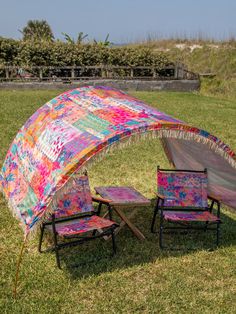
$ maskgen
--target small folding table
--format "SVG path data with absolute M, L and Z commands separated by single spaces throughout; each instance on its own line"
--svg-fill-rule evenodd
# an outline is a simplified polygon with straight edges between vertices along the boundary
M 132 187 L 118 186 L 120 187 L 112 186 L 103 186 L 101 187 L 95 187 L 95 191 L 103 198 L 110 200 L 110 206 L 117 214 L 121 219 L 120 227 L 116 229 L 116 233 L 127 224 L 127 225 L 135 235 L 138 239 L 143 240 L 146 238 L 143 234 L 130 220 L 135 214 L 137 210 L 137 207 L 149 206 L 151 201 L 146 198 L 139 192 Z M 129 215 L 125 215 L 124 210 L 128 208 L 132 208 L 133 210 Z

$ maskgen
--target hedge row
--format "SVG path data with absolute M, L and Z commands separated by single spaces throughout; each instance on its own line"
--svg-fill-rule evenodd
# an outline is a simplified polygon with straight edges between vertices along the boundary
M 59 41 L 51 43 L 35 43 L 3 38 L 0 38 L 0 65 L 36 66 L 71 66 L 75 65 L 80 66 L 108 65 L 125 66 L 155 66 L 159 69 L 161 69 L 170 62 L 164 53 L 156 53 L 147 48 L 113 47 L 111 48 L 96 44 L 77 45 L 79 44 L 66 43 Z

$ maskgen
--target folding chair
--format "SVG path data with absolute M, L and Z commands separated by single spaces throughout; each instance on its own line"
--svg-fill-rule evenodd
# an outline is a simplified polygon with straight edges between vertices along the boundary
M 73 246 L 79 244 L 98 238 L 109 236 L 112 238 L 113 255 L 116 253 L 115 237 L 114 230 L 119 225 L 109 219 L 99 217 L 100 211 L 103 204 L 107 206 L 110 212 L 109 200 L 98 197 L 92 197 L 91 194 L 87 172 L 85 175 L 75 178 L 74 179 L 72 188 L 62 196 L 62 197 L 57 203 L 55 210 L 50 219 L 42 224 L 41 229 L 39 244 L 38 248 L 39 252 L 43 252 L 41 248 L 45 229 L 50 230 L 53 234 L 53 241 L 54 245 L 50 249 L 55 251 L 56 256 L 57 266 L 61 268 L 59 252 L 61 248 L 68 246 Z M 97 213 L 93 206 L 92 201 L 99 203 Z M 72 238 L 72 241 L 60 241 L 63 240 L 67 240 Z
M 158 211 L 160 211 L 159 243 L 160 248 L 164 248 L 163 243 L 163 234 L 165 230 L 176 229 L 185 229 L 211 230 L 216 231 L 216 245 L 218 246 L 219 242 L 220 222 L 220 201 L 214 197 L 207 195 L 207 187 L 208 183 L 207 170 L 202 171 L 186 170 L 180 170 L 160 169 L 158 165 L 157 170 L 157 178 L 158 190 L 156 204 L 154 211 L 151 227 L 151 232 L 155 233 L 154 228 L 155 222 Z M 213 215 L 213 210 L 216 203 L 217 214 Z M 208 204 L 208 198 L 211 202 L 210 207 Z

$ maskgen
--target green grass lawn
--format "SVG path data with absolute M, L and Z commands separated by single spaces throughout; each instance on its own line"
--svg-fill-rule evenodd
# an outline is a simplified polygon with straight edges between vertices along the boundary
M 211 250 L 214 239 L 212 234 L 181 235 L 175 238 L 175 244 L 187 244 L 181 251 L 160 251 L 158 245 L 158 236 L 149 232 L 152 213 L 152 209 L 139 209 L 134 221 L 147 237 L 146 241 L 140 242 L 125 227 L 117 236 L 118 253 L 114 259 L 110 257 L 111 243 L 100 240 L 63 251 L 62 258 L 63 270 L 59 270 L 56 266 L 54 253 L 41 254 L 37 253 L 37 238 L 30 241 L 23 259 L 20 275 L 20 283 L 17 300 L 12 299 L 12 290 L 17 258 L 23 237 L 22 231 L 8 209 L 5 200 L 0 195 L 0 313 L 167 313 L 236 313 L 236 213 L 223 206 L 222 213 L 223 220 L 221 245 L 217 250 Z M 236 100 L 225 100 L 188 93 L 133 92 L 132 94 L 164 112 L 209 131 L 219 137 L 236 150 Z M 153 198 L 156 187 L 156 165 L 169 166 L 157 138 L 149 141 L 142 141 L 126 148 L 109 153 L 104 160 L 94 165 L 89 172 L 92 186 L 112 184 L 134 186 L 149 198 Z M 1 166 L 7 150 L 17 131 L 37 108 L 59 93 L 59 91 L 0 91 L 0 164 Z M 73 268 L 72 263 L 81 263 L 81 267 Z M 95 256 L 100 258 L 95 262 L 88 262 Z M 173 235 L 166 240 L 172 241 Z M 196 248 L 190 251 L 186 247 Z

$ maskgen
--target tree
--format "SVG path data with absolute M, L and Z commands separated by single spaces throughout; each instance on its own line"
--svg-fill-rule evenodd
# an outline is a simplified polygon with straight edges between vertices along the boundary
M 22 33 L 24 42 L 25 41 L 53 41 L 54 37 L 53 33 L 50 26 L 46 20 L 29 20 L 23 30 L 18 30 Z
M 109 36 L 109 35 L 108 33 L 104 41 L 96 41 L 98 40 L 94 39 L 94 44 L 105 47 L 108 47 L 112 45 L 113 43 L 108 40 Z
M 75 38 L 73 38 L 66 33 L 62 32 L 62 34 L 67 42 L 71 44 L 76 44 L 80 45 L 87 36 L 88 38 L 88 34 L 84 34 L 83 32 L 79 32 L 78 35 L 76 43 L 74 39 Z
M 81 44 L 86 37 L 88 37 L 88 34 L 84 34 L 83 32 L 79 32 L 77 39 L 77 44 Z

